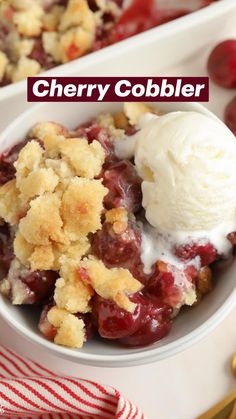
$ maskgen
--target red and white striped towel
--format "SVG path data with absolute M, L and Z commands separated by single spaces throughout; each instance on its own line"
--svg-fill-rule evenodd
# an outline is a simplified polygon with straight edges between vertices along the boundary
M 144 419 L 144 416 L 140 410 L 125 398 L 114 388 L 89 381 L 70 377 L 58 376 L 51 371 L 34 362 L 24 358 L 7 348 L 0 346 L 0 418 L 13 418 L 68 419 L 93 419 L 97 418 L 104 419 Z

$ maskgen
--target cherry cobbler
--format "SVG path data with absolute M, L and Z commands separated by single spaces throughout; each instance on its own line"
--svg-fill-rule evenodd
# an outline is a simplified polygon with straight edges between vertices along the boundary
M 158 112 L 142 104 L 126 103 L 123 112 L 102 115 L 72 131 L 55 122 L 39 122 L 31 130 L 26 139 L 3 153 L 0 159 L 0 263 L 1 277 L 0 290 L 14 305 L 28 305 L 42 307 L 38 326 L 41 333 L 58 344 L 78 348 L 96 332 L 104 339 L 114 340 L 126 346 L 138 346 L 150 344 L 166 336 L 170 331 L 173 319 L 178 313 L 182 306 L 197 304 L 212 287 L 212 274 L 210 265 L 218 258 L 218 253 L 210 242 L 202 241 L 173 246 L 172 251 L 175 259 L 181 263 L 175 265 L 161 259 L 155 260 L 150 269 L 146 269 L 143 256 L 145 244 L 144 230 L 148 225 L 142 205 L 142 180 L 137 174 L 133 159 L 118 159 L 115 145 L 133 136 L 138 129 L 137 122 L 142 114 L 153 115 Z M 229 238 L 234 245 L 236 241 L 233 233 Z
M 152 0 L 145 1 L 141 0 L 132 0 L 130 7 L 124 9 L 125 1 L 121 0 L 0 0 L 0 86 L 7 85 L 37 74 L 60 64 L 65 63 L 131 36 L 212 3 L 213 0 L 197 0 L 194 6 L 186 5 L 184 10 L 176 7 L 176 1 L 171 8 L 169 2 L 167 8 L 160 5 L 160 9 L 156 10 L 156 1 Z

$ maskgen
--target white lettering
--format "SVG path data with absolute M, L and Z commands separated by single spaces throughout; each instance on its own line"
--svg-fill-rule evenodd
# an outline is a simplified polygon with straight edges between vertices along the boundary
M 97 85 L 95 84 L 88 84 L 87 87 L 87 97 L 91 97 L 92 95 L 93 90 L 97 88 Z
M 57 84 L 56 81 L 56 79 L 52 79 L 51 83 L 49 96 L 52 97 L 61 97 L 63 94 L 63 86 L 61 84 Z M 57 90 L 57 94 L 56 92 Z
M 37 80 L 33 85 L 33 94 L 38 97 L 46 97 L 49 92 L 49 90 L 47 89 L 42 90 L 44 91 L 39 91 L 39 88 L 42 87 L 49 87 L 49 85 L 48 81 L 44 80 Z
M 64 94 L 68 97 L 74 97 L 76 94 L 76 86 L 73 84 L 69 84 L 65 86 L 64 89 Z
M 172 84 L 168 84 L 167 81 L 167 79 L 163 79 L 161 87 L 160 96 L 163 97 L 172 97 L 174 94 L 174 86 Z
M 146 91 L 146 96 L 149 97 L 156 97 L 158 96 L 160 91 L 160 87 L 156 84 L 154 82 L 154 85 L 152 79 L 148 79 Z
M 178 79 L 176 84 L 175 95 L 177 97 L 181 96 L 180 95 L 182 84 L 182 80 L 180 79 Z
M 104 85 L 104 87 L 100 84 L 98 84 L 99 95 L 98 100 L 98 101 L 102 101 L 104 98 L 107 92 L 110 87 L 110 84 L 108 84 Z
M 129 87 L 131 87 L 131 83 L 127 80 L 120 80 L 120 81 L 116 83 L 115 88 L 115 94 L 120 97 L 126 97 L 130 94 L 131 90 L 132 89 L 128 89 L 124 90 L 123 89 L 124 86 Z M 121 89 L 122 88 L 122 91 Z
M 87 84 L 79 84 L 77 90 L 77 97 L 82 97 L 83 93 L 83 90 L 87 89 Z
M 201 90 L 205 88 L 205 84 L 198 84 L 196 85 L 195 96 L 197 97 L 201 96 L 200 95 Z
M 193 85 L 189 84 L 187 84 L 183 86 L 182 89 L 182 95 L 186 97 L 190 97 L 194 95 L 194 90 L 195 90 Z
M 145 87 L 141 84 L 137 84 L 133 86 L 132 90 L 132 94 L 136 97 L 140 97 L 144 95 L 145 95 Z

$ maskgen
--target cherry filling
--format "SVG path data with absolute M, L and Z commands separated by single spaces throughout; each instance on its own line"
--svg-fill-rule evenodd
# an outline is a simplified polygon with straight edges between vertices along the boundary
M 35 271 L 31 272 L 23 269 L 22 274 L 19 270 L 18 276 L 12 279 L 12 292 L 14 295 L 17 291 L 21 283 L 24 285 L 21 288 L 21 304 L 41 304 L 48 300 L 53 294 L 56 280 L 58 277 L 58 273 L 50 270 L 46 271 Z
M 98 330 L 101 337 L 108 339 L 118 339 L 123 345 L 130 346 L 140 346 L 152 343 L 164 337 L 169 332 L 171 325 L 171 315 L 172 311 L 167 305 L 156 302 L 142 295 L 140 292 L 131 296 L 130 300 L 134 302 L 136 306 L 133 313 L 128 312 L 120 308 L 112 301 L 104 299 L 98 296 L 95 297 L 93 307 L 93 313 L 96 319 Z
M 14 178 L 15 174 L 14 162 L 15 162 L 21 149 L 23 148 L 26 143 L 26 141 L 24 141 L 17 144 L 10 149 L 3 153 L 0 157 L 0 186 L 4 184 L 10 180 Z
M 48 321 L 47 316 L 48 312 L 54 305 L 53 301 L 52 303 L 47 304 L 44 306 L 39 319 L 38 327 L 41 333 L 49 340 L 54 340 L 54 339 L 56 335 L 57 331 L 56 327 L 55 327 Z
M 107 129 L 101 127 L 95 123 L 91 124 L 93 125 L 76 128 L 75 135 L 81 136 L 87 139 L 89 143 L 90 143 L 95 140 L 96 140 L 101 144 L 104 149 L 105 153 L 105 166 L 117 161 L 117 158 L 115 154 L 114 141 L 114 140 L 111 135 Z
M 121 267 L 130 269 L 136 264 L 140 262 L 141 242 L 141 235 L 140 230 L 137 225 L 133 222 L 129 221 L 126 229 L 122 233 L 118 234 L 114 231 L 113 226 L 109 223 L 105 222 L 100 230 L 93 236 L 92 241 L 92 249 L 96 256 L 104 262 L 106 266 L 111 267 Z
M 217 259 L 217 252 L 213 245 L 212 244 L 208 242 L 209 243 L 201 244 L 192 242 L 187 244 L 176 247 L 174 250 L 175 255 L 179 258 L 184 262 L 187 262 L 193 259 L 198 256 L 200 257 L 202 267 L 208 265 L 213 262 Z
M 5 223 L 2 225 L 0 225 L 0 278 L 6 276 L 10 267 L 11 261 L 13 260 L 14 256 L 12 244 L 12 240 L 9 225 Z
M 52 57 L 46 53 L 43 47 L 42 39 L 41 38 L 37 38 L 34 43 L 33 48 L 29 56 L 30 59 L 33 59 L 37 61 L 41 66 L 43 68 L 46 70 L 56 66 L 56 64 Z
M 170 331 L 172 323 L 171 317 L 172 313 L 172 309 L 167 305 L 163 303 L 159 303 L 146 297 L 141 296 L 134 297 L 133 300 L 135 303 L 139 298 L 142 309 L 141 319 L 139 327 L 134 333 L 127 336 L 119 340 L 120 344 L 130 347 L 137 347 L 151 344 L 165 337 Z
M 163 302 L 171 307 L 175 308 L 180 302 L 182 297 L 180 289 L 175 285 L 175 278 L 172 272 L 161 272 L 157 270 L 148 282 L 147 286 L 145 288 L 145 295 L 151 298 L 156 298 L 159 302 Z
M 126 337 L 128 335 L 133 333 L 139 328 L 141 320 L 141 312 L 142 308 L 140 303 L 137 304 L 133 313 L 127 311 L 120 308 L 117 304 L 110 300 L 105 299 L 97 295 L 94 299 L 93 304 L 93 313 L 95 317 L 99 333 L 101 337 L 108 339 L 118 339 Z
M 102 174 L 104 186 L 108 188 L 109 191 L 104 200 L 104 204 L 107 209 L 122 207 L 126 208 L 130 212 L 137 213 L 141 208 L 142 201 L 141 182 L 141 178 L 137 174 L 135 168 L 130 161 L 124 160 L 118 162 L 111 166 Z

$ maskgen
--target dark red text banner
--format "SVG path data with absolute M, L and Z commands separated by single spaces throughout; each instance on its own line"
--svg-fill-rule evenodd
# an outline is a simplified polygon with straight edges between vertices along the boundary
M 161 102 L 194 102 L 207 102 L 209 99 L 209 81 L 207 77 L 42 77 L 29 77 L 27 81 L 28 86 L 27 93 L 27 100 L 30 102 L 71 102 L 75 101 L 82 102 L 121 102 L 125 101 L 146 102 L 152 101 Z

